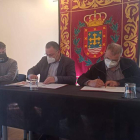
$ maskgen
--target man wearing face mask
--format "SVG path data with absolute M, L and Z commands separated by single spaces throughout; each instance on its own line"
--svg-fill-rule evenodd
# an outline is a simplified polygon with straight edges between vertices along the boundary
M 113 87 L 118 86 L 124 86 L 126 82 L 127 83 L 136 83 L 137 86 L 140 86 L 140 70 L 136 63 L 133 60 L 126 58 L 121 57 L 123 52 L 123 49 L 120 44 L 112 43 L 108 45 L 105 55 L 104 60 L 100 62 L 95 64 L 85 73 L 80 76 L 78 80 L 78 83 L 82 86 L 86 85 L 94 87 L 109 86 Z
M 8 83 L 17 82 L 18 80 L 18 72 L 17 63 L 16 61 L 12 59 L 7 57 L 6 52 L 6 45 L 2 42 L 0 42 L 0 84 L 4 84 Z
M 28 70 L 27 75 L 29 80 L 32 79 L 36 79 L 38 78 L 37 75 L 40 74 L 40 82 L 44 82 L 44 84 L 56 83 L 67 84 L 75 84 L 76 80 L 75 65 L 74 61 L 71 59 L 67 57 L 62 54 L 61 54 L 59 45 L 55 42 L 51 41 L 46 44 L 46 56 L 42 57 L 42 58 L 35 66 Z

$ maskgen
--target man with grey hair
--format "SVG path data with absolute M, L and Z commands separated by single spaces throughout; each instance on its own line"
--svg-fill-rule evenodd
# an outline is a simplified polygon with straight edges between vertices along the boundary
M 110 43 L 112 44 L 109 44 L 105 53 L 104 60 L 100 62 L 93 65 L 87 72 L 83 74 L 79 77 L 78 82 L 81 86 L 87 85 L 88 86 L 96 87 L 107 86 L 115 87 L 116 86 L 124 86 L 126 82 L 127 83 L 136 83 L 137 86 L 140 86 L 140 70 L 136 63 L 132 60 L 127 58 L 122 57 L 123 49 L 121 45 L 114 43 Z
M 46 56 L 42 57 L 42 58 L 35 66 L 28 70 L 27 75 L 29 80 L 34 79 L 38 79 L 38 76 L 36 75 L 40 74 L 40 82 L 44 82 L 44 84 L 56 83 L 67 84 L 72 84 L 74 85 L 76 81 L 75 63 L 72 59 L 65 56 L 60 52 L 60 47 L 56 42 L 52 41 L 50 43 L 49 41 L 46 45 L 45 52 L 46 50 Z
M 0 42 L 0 84 L 2 84 L 16 82 L 18 81 L 18 70 L 17 63 L 16 61 L 12 59 L 7 57 L 6 52 L 6 45 L 2 42 Z
M 40 82 L 42 82 L 45 84 L 57 83 L 62 84 L 67 84 L 74 85 L 76 82 L 75 62 L 70 58 L 66 57 L 65 55 L 61 54 L 60 49 L 60 48 L 59 44 L 53 41 L 51 41 L 47 43 L 45 47 L 46 56 L 42 57 L 42 59 L 34 66 L 30 69 L 29 69 L 27 73 L 28 77 L 29 80 L 34 79 L 38 79 L 38 76 L 36 75 L 40 74 Z M 49 140 L 53 139 L 54 140 L 58 140 L 59 138 L 60 137 L 56 137 L 43 135 L 40 139 L 41 140 L 47 139 Z M 51 109 L 49 114 L 48 112 L 48 115 L 50 115 L 52 114 Z M 42 113 L 44 113 L 43 111 Z M 44 119 L 46 119 L 45 117 Z

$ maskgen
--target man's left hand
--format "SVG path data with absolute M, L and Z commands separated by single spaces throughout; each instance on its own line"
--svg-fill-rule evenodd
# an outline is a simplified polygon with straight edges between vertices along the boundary
M 44 80 L 44 84 L 56 83 L 55 82 L 55 78 L 53 77 L 47 77 L 45 81 Z
M 113 81 L 106 81 L 105 86 L 105 87 L 108 86 L 112 87 L 116 87 L 120 85 L 119 82 Z

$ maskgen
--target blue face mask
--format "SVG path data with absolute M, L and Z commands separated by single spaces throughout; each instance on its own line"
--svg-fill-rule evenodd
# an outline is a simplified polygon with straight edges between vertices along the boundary
M 0 63 L 3 63 L 7 61 L 8 59 L 7 55 L 6 54 L 5 52 L 4 54 L 0 54 Z

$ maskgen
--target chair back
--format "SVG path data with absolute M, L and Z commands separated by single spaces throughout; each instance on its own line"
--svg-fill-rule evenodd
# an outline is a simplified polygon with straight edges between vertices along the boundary
M 19 82 L 24 81 L 26 81 L 26 75 L 22 74 L 18 74 L 18 80 Z

